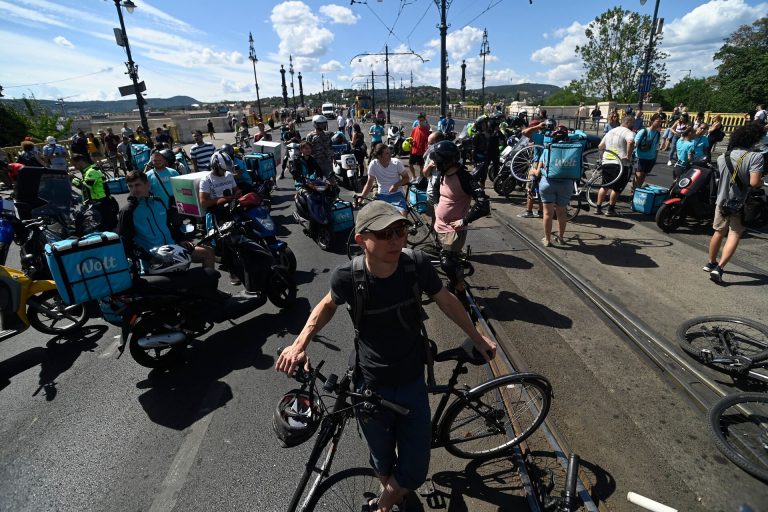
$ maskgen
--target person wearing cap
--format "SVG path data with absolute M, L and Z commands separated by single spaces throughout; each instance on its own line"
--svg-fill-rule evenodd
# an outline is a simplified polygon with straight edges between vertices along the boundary
M 52 136 L 48 136 L 46 139 L 46 144 L 43 148 L 43 158 L 47 167 L 54 169 L 66 170 L 68 169 L 67 158 L 67 150 L 62 145 L 58 145 L 56 139 Z
M 306 350 L 309 343 L 332 318 L 339 306 L 347 304 L 353 307 L 360 302 L 355 295 L 362 292 L 356 284 L 354 268 L 362 268 L 366 290 L 363 310 L 358 316 L 355 368 L 355 387 L 370 389 L 384 398 L 409 409 L 409 414 L 400 415 L 383 408 L 372 415 L 358 415 L 359 425 L 371 452 L 370 461 L 381 482 L 383 490 L 377 502 L 379 511 L 389 511 L 411 490 L 415 490 L 425 481 L 429 465 L 431 438 L 431 420 L 424 372 L 426 358 L 425 341 L 421 334 L 421 308 L 414 304 L 414 285 L 433 299 L 444 314 L 465 332 L 479 352 L 489 361 L 495 357 L 496 343 L 478 332 L 460 303 L 442 284 L 434 268 L 420 251 L 404 252 L 409 221 L 401 216 L 396 208 L 384 201 L 372 201 L 359 211 L 355 224 L 355 240 L 363 249 L 363 254 L 351 262 L 336 268 L 331 277 L 330 290 L 314 309 L 301 332 L 293 343 L 281 352 L 276 364 L 276 370 L 292 374 L 299 365 L 310 368 Z

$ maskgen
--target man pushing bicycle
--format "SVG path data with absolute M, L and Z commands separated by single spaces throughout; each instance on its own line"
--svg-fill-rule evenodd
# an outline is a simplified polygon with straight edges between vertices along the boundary
M 436 302 L 441 311 L 468 335 L 479 352 L 489 361 L 495 357 L 496 343 L 478 332 L 458 299 L 446 289 L 428 259 L 419 251 L 403 251 L 409 223 L 394 206 L 382 201 L 373 201 L 359 211 L 355 225 L 355 240 L 363 249 L 364 254 L 335 269 L 331 278 L 331 289 L 314 309 L 301 332 L 292 345 L 282 351 L 276 364 L 276 370 L 292 374 L 300 364 L 310 370 L 306 348 L 312 338 L 330 321 L 340 304 L 348 304 L 355 328 L 355 383 L 357 388 L 368 388 L 383 398 L 408 409 L 409 413 L 403 416 L 387 410 L 358 414 L 359 424 L 370 450 L 370 461 L 381 482 L 383 490 L 379 498 L 367 504 L 369 510 L 390 511 L 411 490 L 417 489 L 426 479 L 429 465 L 431 437 L 430 413 L 424 370 L 426 364 L 431 378 L 431 352 L 425 335 L 420 297 L 424 292 Z

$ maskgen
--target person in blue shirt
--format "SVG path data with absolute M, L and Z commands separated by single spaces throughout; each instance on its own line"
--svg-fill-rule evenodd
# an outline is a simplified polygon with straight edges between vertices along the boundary
M 651 117 L 649 126 L 638 131 L 635 136 L 635 149 L 634 154 L 638 161 L 638 163 L 632 183 L 632 193 L 634 196 L 634 190 L 643 186 L 647 174 L 651 172 L 656 162 L 657 152 L 661 136 L 660 131 L 662 120 L 661 116 L 657 112 Z
M 678 179 L 680 175 L 690 167 L 694 158 L 695 144 L 693 139 L 694 135 L 694 129 L 689 125 L 682 133 L 676 144 L 675 148 L 677 156 L 677 160 L 673 168 L 673 175 L 674 179 Z
M 169 152 L 173 161 L 169 162 L 167 157 L 160 151 L 151 154 L 153 169 L 146 174 L 150 187 L 151 194 L 162 201 L 163 205 L 167 209 L 175 206 L 175 201 L 171 181 L 171 177 L 180 175 L 174 168 L 167 167 L 175 162 L 175 157 L 171 150 L 162 150 Z
M 694 153 L 693 160 L 696 161 L 704 159 L 707 157 L 707 150 L 709 146 L 708 131 L 708 125 L 702 121 L 694 130 Z
M 445 129 L 442 131 L 447 135 L 451 136 L 450 135 L 455 132 L 455 121 L 452 117 L 452 114 L 449 110 L 446 114 L 445 125 Z
M 371 144 L 369 154 L 369 160 L 373 158 L 373 150 L 377 144 L 382 143 L 382 139 L 385 132 L 384 126 L 384 122 L 376 119 L 376 123 L 369 128 L 369 134 L 371 138 Z
M 180 234 L 172 228 L 167 210 L 160 199 L 150 194 L 150 185 L 146 174 L 140 171 L 132 171 L 127 174 L 126 180 L 129 191 L 128 203 L 122 207 L 119 213 L 117 231 L 123 241 L 128 256 L 139 260 L 143 264 L 148 260 L 151 249 L 166 245 L 176 244 L 184 247 L 191 252 L 192 261 L 202 263 L 204 267 L 213 269 L 215 265 L 215 255 L 212 247 L 194 246 L 189 242 L 181 240 Z

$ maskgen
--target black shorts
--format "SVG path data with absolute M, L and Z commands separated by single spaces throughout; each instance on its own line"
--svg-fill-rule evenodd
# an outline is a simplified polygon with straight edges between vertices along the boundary
M 411 154 L 409 157 L 409 164 L 412 165 L 418 165 L 422 167 L 424 166 L 424 159 L 423 155 L 415 155 Z
M 603 178 L 603 183 L 606 183 L 610 182 L 616 178 L 622 168 L 617 165 L 603 164 L 602 168 Z M 622 170 L 621 173 L 621 177 L 613 184 L 606 187 L 607 189 L 616 191 L 617 193 L 621 193 L 626 186 L 629 180 L 629 173 Z
M 638 165 L 636 171 L 646 174 L 650 173 L 656 163 L 655 159 L 638 159 Z

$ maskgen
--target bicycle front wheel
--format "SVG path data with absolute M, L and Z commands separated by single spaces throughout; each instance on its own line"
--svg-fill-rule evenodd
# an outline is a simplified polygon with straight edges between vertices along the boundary
M 683 323 L 678 329 L 676 334 L 677 340 L 683 350 L 698 360 L 727 372 L 741 369 L 746 370 L 733 362 L 713 363 L 711 359 L 738 357 L 747 358 L 753 362 L 757 363 L 768 360 L 768 326 L 750 319 L 733 316 L 711 316 L 694 318 Z
M 584 179 L 588 182 L 596 184 L 598 189 L 601 186 L 609 186 L 617 182 L 625 171 L 621 160 L 618 154 L 610 150 L 605 150 L 593 149 L 584 152 L 582 156 Z M 604 174 L 604 165 L 609 162 L 611 166 L 618 166 L 618 172 L 613 171 L 610 175 L 610 178 Z
M 527 438 L 544 420 L 550 407 L 551 387 L 548 381 L 540 375 L 528 373 L 502 376 L 487 382 L 471 390 L 449 406 L 440 425 L 440 441 L 450 453 L 458 457 L 470 459 L 480 459 L 493 457 L 509 450 Z
M 407 241 L 409 245 L 413 247 L 423 243 L 429 238 L 433 230 L 432 205 L 425 201 L 420 201 L 409 206 L 407 213 L 407 218 L 411 221 L 412 225 L 408 229 Z
M 302 512 L 359 512 L 366 503 L 380 495 L 380 482 L 373 468 L 352 468 L 341 471 L 331 476 L 320 484 Z
M 709 410 L 709 429 L 717 447 L 731 461 L 745 471 L 764 482 L 768 483 L 768 421 L 768 395 L 761 393 L 739 393 L 724 397 Z
M 510 160 L 510 169 L 512 174 L 518 181 L 527 182 L 531 180 L 529 172 L 541 156 L 545 148 L 540 145 L 530 145 L 519 150 Z
M 596 176 L 588 182 L 585 186 L 585 194 L 587 201 L 589 205 L 596 208 L 598 206 L 597 199 L 599 191 L 601 187 L 601 180 L 600 176 Z M 608 197 L 608 194 L 605 195 Z
M 335 442 L 339 439 L 343 431 L 344 425 L 336 426 L 326 417 L 323 421 L 317 438 L 293 496 L 288 506 L 288 512 L 303 512 L 308 509 L 307 504 L 311 502 L 322 482 L 327 477 L 336 449 Z M 334 434 L 335 429 L 341 430 Z

